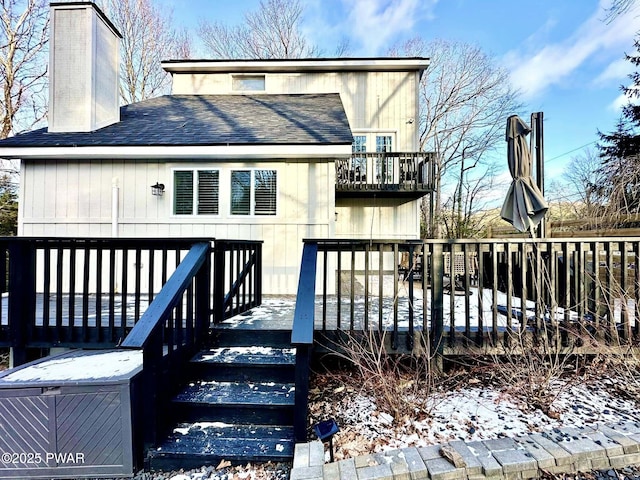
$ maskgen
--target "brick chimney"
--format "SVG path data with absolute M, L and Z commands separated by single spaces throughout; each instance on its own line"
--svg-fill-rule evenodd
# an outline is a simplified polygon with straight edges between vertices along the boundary
M 84 132 L 93 131 L 119 121 L 119 91 L 118 87 L 119 53 L 121 34 L 97 6 L 91 2 L 57 2 L 50 5 L 51 10 L 50 25 L 51 29 L 49 75 L 50 75 L 48 120 L 49 132 Z

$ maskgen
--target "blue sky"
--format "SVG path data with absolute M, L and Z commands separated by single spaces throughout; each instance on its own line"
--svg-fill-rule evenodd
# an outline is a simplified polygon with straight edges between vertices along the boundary
M 329 56 L 341 38 L 349 38 L 352 56 L 385 56 L 389 45 L 419 35 L 426 40 L 439 39 L 463 41 L 479 46 L 510 72 L 512 82 L 521 92 L 528 111 L 541 111 L 544 115 L 546 177 L 558 179 L 567 161 L 585 146 L 597 141 L 597 130 L 612 131 L 620 114 L 621 97 L 620 86 L 628 83 L 627 74 L 632 71 L 632 65 L 624 59 L 624 52 L 633 53 L 633 35 L 640 30 L 640 7 L 608 23 L 604 22 L 604 10 L 611 0 L 540 0 L 532 1 L 494 0 L 301 0 L 305 6 L 304 31 L 313 42 L 323 47 Z M 240 21 L 245 11 L 257 9 L 260 0 L 162 0 L 172 8 L 175 26 L 195 27 L 200 19 L 233 23 Z

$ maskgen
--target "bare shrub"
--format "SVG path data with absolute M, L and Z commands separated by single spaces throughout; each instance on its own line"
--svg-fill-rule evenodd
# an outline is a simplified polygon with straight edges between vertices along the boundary
M 592 272 L 584 284 L 590 284 L 599 303 L 590 303 L 589 299 L 577 297 L 574 303 L 582 301 L 582 305 L 570 304 L 562 305 L 545 264 L 542 264 L 543 271 L 536 281 L 545 284 L 534 286 L 536 292 L 546 292 L 544 302 L 540 297 L 536 301 L 536 310 L 543 313 L 541 318 L 525 320 L 525 324 L 504 332 L 499 341 L 494 342 L 488 363 L 501 387 L 523 401 L 525 408 L 539 409 L 548 415 L 558 415 L 553 409 L 554 403 L 561 393 L 577 384 L 595 380 L 609 384 L 620 393 L 635 400 L 640 392 L 640 355 L 632 327 L 638 321 L 633 290 L 640 287 L 635 282 L 635 275 L 628 274 L 627 284 L 623 285 L 620 261 L 616 263 L 615 271 L 603 270 L 603 263 L 596 257 L 593 262 L 599 262 L 600 273 Z M 565 293 L 564 303 L 572 296 Z M 627 320 L 623 321 L 622 315 L 627 315 Z
M 399 354 L 389 353 L 385 343 L 389 332 L 370 330 L 362 332 L 344 332 L 340 341 L 329 348 L 336 357 L 346 361 L 354 370 L 355 375 L 360 383 L 360 393 L 375 399 L 378 408 L 392 415 L 395 421 L 406 418 L 427 415 L 432 407 L 437 384 L 440 378 L 439 372 L 433 368 L 433 356 L 428 345 L 423 343 L 415 347 L 411 354 Z M 417 335 L 416 340 L 422 342 L 422 337 Z
M 559 331 L 554 332 L 553 336 L 549 336 L 546 330 L 554 327 L 545 327 L 542 335 L 534 335 L 529 331 L 519 329 L 515 331 L 506 332 L 503 344 L 498 348 L 494 348 L 494 353 L 490 356 L 489 365 L 493 372 L 495 380 L 499 387 L 521 401 L 523 411 L 532 411 L 538 409 L 549 416 L 556 417 L 557 413 L 553 408 L 555 402 L 563 391 L 567 390 L 572 385 L 580 381 L 580 374 L 576 368 L 576 362 L 577 358 L 570 347 L 563 349 L 554 341 L 549 341 L 549 338 L 556 339 Z
M 595 344 L 596 338 L 585 323 L 568 321 L 566 316 L 574 307 L 569 305 L 564 310 L 559 308 L 560 303 L 546 264 L 542 262 L 540 275 L 535 275 L 533 291 L 537 293 L 536 304 L 537 317 L 531 318 L 525 307 L 527 299 L 520 297 L 520 324 L 506 329 L 501 335 L 490 337 L 489 354 L 477 363 L 491 370 L 493 379 L 497 386 L 522 402 L 523 411 L 540 410 L 548 416 L 557 417 L 559 413 L 554 410 L 554 404 L 560 395 L 577 383 L 581 383 L 593 374 L 598 363 L 584 354 L 580 347 Z M 530 269 L 534 269 L 534 259 L 532 255 Z

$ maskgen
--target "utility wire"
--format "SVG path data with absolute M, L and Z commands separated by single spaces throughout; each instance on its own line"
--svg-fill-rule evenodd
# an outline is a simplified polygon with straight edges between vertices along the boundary
M 561 154 L 547 160 L 545 160 L 545 164 L 553 161 L 569 154 L 582 149 L 586 147 L 596 143 L 598 141 L 593 141 L 576 148 L 574 148 L 574 149 Z

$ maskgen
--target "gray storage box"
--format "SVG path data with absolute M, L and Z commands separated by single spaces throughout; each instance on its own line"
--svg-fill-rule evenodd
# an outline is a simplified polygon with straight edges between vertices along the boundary
M 142 352 L 127 350 L 82 351 L 76 350 L 43 359 L 0 373 L 0 478 L 76 478 L 106 476 L 115 477 L 131 477 L 140 466 L 141 446 L 137 440 L 135 407 L 142 369 Z

